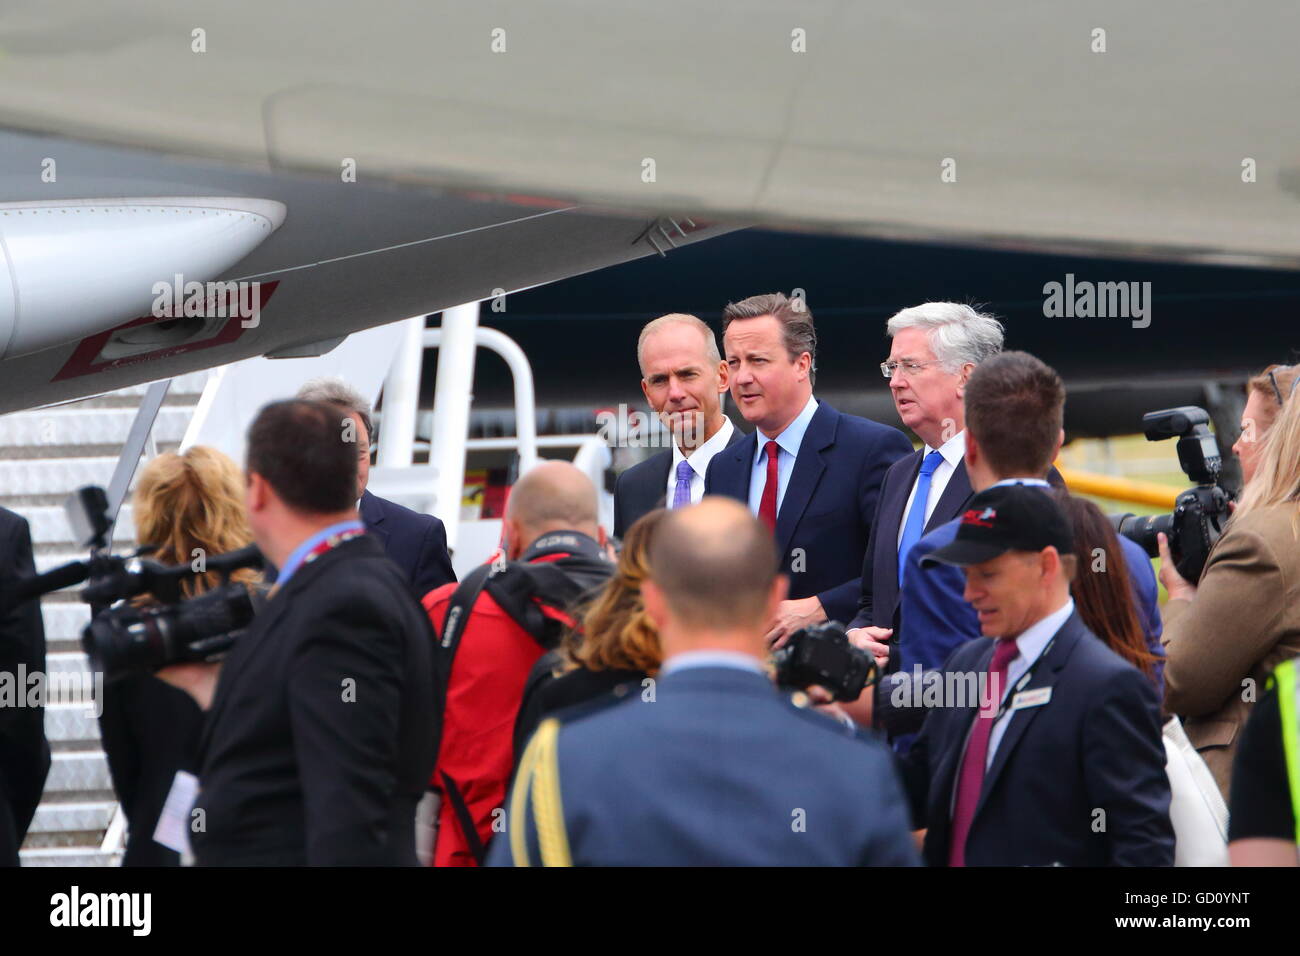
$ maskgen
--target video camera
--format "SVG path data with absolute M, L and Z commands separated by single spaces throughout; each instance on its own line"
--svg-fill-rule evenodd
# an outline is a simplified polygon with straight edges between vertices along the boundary
M 777 683 L 783 686 L 805 689 L 814 685 L 821 686 L 831 693 L 834 700 L 846 702 L 857 700 L 864 688 L 875 682 L 879 676 L 874 656 L 850 643 L 843 625 L 833 620 L 793 632 L 785 645 L 774 653 Z
M 1196 485 L 1177 495 L 1173 513 L 1155 516 L 1111 515 L 1110 519 L 1116 531 L 1137 543 L 1153 558 L 1159 555 L 1157 535 L 1162 532 L 1167 535 L 1172 556 L 1179 575 L 1193 583 L 1198 581 L 1212 548 L 1221 535 L 1230 513 L 1228 495 L 1219 483 L 1222 459 L 1216 439 L 1209 429 L 1209 414 L 1203 409 L 1193 405 L 1147 413 L 1143 418 L 1144 433 L 1148 441 L 1159 441 L 1177 436 L 1177 451 L 1181 469 Z
M 83 629 L 82 644 L 95 670 L 103 672 L 108 682 L 131 673 L 149 673 L 175 663 L 219 660 L 256 615 L 255 595 L 246 587 L 229 579 L 237 569 L 263 567 L 263 557 L 255 545 L 206 559 L 202 567 L 183 565 L 169 566 L 142 558 L 155 549 L 147 546 L 125 557 L 108 552 L 108 537 L 113 525 L 104 489 L 92 485 L 75 491 L 64 504 L 78 542 L 90 549 L 90 559 L 70 563 L 17 583 L 9 589 L 7 608 L 59 589 L 87 581 L 79 599 L 92 606 L 92 621 Z M 185 599 L 182 584 L 206 572 L 218 572 L 222 583 L 197 597 Z M 143 607 L 130 604 L 130 599 L 147 593 L 158 603 Z

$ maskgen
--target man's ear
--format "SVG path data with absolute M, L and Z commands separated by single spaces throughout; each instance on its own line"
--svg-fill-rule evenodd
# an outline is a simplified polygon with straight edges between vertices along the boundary
M 980 452 L 978 445 L 972 432 L 967 428 L 966 430 L 964 458 L 969 472 L 972 466 L 977 464 L 979 460 Z
M 796 363 L 800 371 L 804 377 L 809 377 L 811 373 L 811 369 L 813 362 L 812 355 L 806 351 L 801 353 Z
M 718 381 L 719 383 L 718 390 L 719 395 L 724 394 L 729 390 L 730 368 L 726 360 L 719 362 L 718 371 Z
M 668 615 L 666 603 L 662 593 L 652 580 L 647 578 L 641 582 L 641 598 L 646 610 L 647 615 L 658 630 L 662 630 L 667 622 Z
M 963 363 L 957 385 L 957 394 L 964 399 L 965 389 L 968 383 L 970 375 L 975 367 L 974 363 Z
M 640 384 L 645 398 L 652 411 L 655 409 L 650 399 L 650 396 L 647 379 L 643 377 Z
M 247 474 L 246 485 L 246 507 L 251 514 L 263 511 L 267 507 L 269 485 L 261 475 L 255 472 L 251 472 Z
M 1062 429 L 1058 434 L 1054 450 L 1051 457 L 1053 462 L 1056 460 L 1064 443 L 1064 430 Z
M 608 537 L 605 529 L 602 525 L 598 525 L 597 530 L 598 531 L 597 542 L 601 549 L 605 548 L 608 542 Z

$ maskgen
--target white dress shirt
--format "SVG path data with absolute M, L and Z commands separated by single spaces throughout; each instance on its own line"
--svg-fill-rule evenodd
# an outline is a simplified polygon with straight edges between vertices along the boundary
M 761 430 L 756 431 L 757 445 L 749 486 L 748 503 L 751 513 L 758 515 L 766 481 L 767 461 L 765 446 L 769 440 L 775 440 L 778 446 L 777 464 L 778 474 L 777 511 L 778 515 L 806 431 L 819 405 L 811 395 L 807 403 L 797 417 L 777 436 L 765 436 Z
M 728 446 L 735 427 L 724 414 L 722 425 L 716 433 L 692 452 L 689 456 L 684 456 L 675 440 L 672 447 L 672 460 L 666 488 L 666 506 L 672 508 L 676 489 L 678 464 L 684 460 L 690 464 L 692 471 L 690 486 L 690 499 L 692 504 L 698 504 L 704 495 L 704 476 L 712 457 Z
M 943 460 L 932 475 L 924 513 L 925 522 L 928 522 L 949 481 L 964 457 L 965 447 L 965 432 L 963 429 L 938 448 Z M 914 480 L 900 520 L 897 533 L 896 548 L 901 547 L 903 534 L 916 492 L 916 485 L 920 476 L 919 472 Z M 931 452 L 936 450 L 927 445 L 922 450 L 922 459 Z
M 724 667 L 751 671 L 766 676 L 766 672 L 761 661 L 751 655 L 733 651 L 700 649 L 702 650 L 687 651 L 676 654 L 663 661 L 658 676 L 664 676 L 672 672 L 694 668 L 711 667 Z
M 997 706 L 1039 658 L 1051 640 L 1075 610 L 1073 599 L 1068 599 L 1063 606 L 1032 625 L 1017 638 L 1017 655 L 1008 663 L 1006 683 L 999 689 L 1000 697 Z M 996 751 L 1014 713 L 1009 708 L 995 723 L 991 732 L 986 759 L 986 771 L 991 765 Z

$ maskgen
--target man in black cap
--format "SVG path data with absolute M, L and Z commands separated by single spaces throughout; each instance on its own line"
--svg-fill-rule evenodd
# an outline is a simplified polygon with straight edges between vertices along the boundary
M 1076 563 L 1069 523 L 1048 492 L 1038 487 L 1011 484 L 992 487 L 971 499 L 953 542 L 929 554 L 924 560 L 962 567 L 966 577 L 965 598 L 976 610 L 984 637 L 961 644 L 944 663 L 943 706 L 930 711 L 914 746 L 902 761 L 916 827 L 927 829 L 924 854 L 929 865 L 1117 865 L 1162 866 L 1174 863 L 1174 837 L 1168 814 L 1170 801 L 1157 698 L 1148 678 L 1113 653 L 1087 628 L 1075 611 L 1069 587 Z

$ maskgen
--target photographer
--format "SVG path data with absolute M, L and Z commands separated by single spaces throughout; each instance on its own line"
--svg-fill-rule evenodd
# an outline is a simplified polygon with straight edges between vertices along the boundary
M 279 571 L 269 602 L 223 660 L 213 693 L 215 664 L 169 668 L 210 711 L 201 744 L 200 794 L 192 816 L 192 846 L 201 865 L 416 865 L 415 812 L 433 763 L 428 730 L 433 721 L 432 634 L 402 572 L 363 529 L 356 508 L 357 458 L 348 418 L 333 405 L 290 400 L 265 406 L 248 431 L 245 500 L 249 523 L 261 552 Z
M 1166 651 L 1165 710 L 1183 717 L 1186 734 L 1210 768 L 1226 800 L 1229 796 L 1232 764 L 1241 731 L 1255 700 L 1263 694 L 1264 682 L 1278 662 L 1300 654 L 1300 405 L 1294 398 L 1294 374 L 1290 391 L 1280 386 L 1272 399 L 1280 408 L 1257 449 L 1242 459 L 1248 483 L 1222 536 L 1212 550 L 1198 584 L 1188 582 L 1174 569 L 1165 535 L 1161 534 L 1161 580 L 1170 596 L 1164 610 Z M 1251 400 L 1260 392 L 1252 379 Z M 1258 438 L 1260 422 L 1253 423 Z
M 193 771 L 203 719 L 202 712 L 188 695 L 149 674 L 132 674 L 106 684 L 100 722 L 102 739 L 115 791 L 129 825 L 123 866 L 175 866 L 180 862 L 178 854 L 153 840 L 156 824 L 177 770 Z M 155 547 L 149 558 L 168 565 L 192 563 L 196 553 L 213 556 L 243 547 L 253 542 L 242 503 L 242 476 L 237 465 L 217 449 L 196 446 L 182 454 L 166 453 L 151 460 L 141 472 L 132 501 L 137 542 Z M 210 572 L 180 585 L 186 598 L 203 593 L 217 582 Z M 248 581 L 254 572 L 244 571 L 234 577 Z M 152 604 L 152 596 L 146 594 L 137 604 Z

